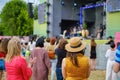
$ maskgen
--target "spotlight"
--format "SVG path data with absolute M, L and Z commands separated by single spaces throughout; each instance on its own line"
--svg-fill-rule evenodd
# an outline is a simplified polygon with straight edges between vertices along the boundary
M 73 5 L 75 8 L 77 5 L 77 3 L 74 2 Z
M 61 1 L 61 5 L 65 5 L 64 1 Z

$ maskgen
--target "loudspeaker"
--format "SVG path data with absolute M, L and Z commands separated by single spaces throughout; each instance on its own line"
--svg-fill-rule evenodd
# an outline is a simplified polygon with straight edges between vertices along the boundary
M 34 16 L 33 12 L 33 8 L 32 3 L 28 3 L 28 14 L 30 18 L 33 18 Z
M 45 32 L 50 33 L 50 31 L 48 30 Z
M 51 4 L 49 3 L 47 3 L 48 8 Z
M 49 16 L 50 14 L 50 12 L 45 13 Z
M 51 24 L 49 23 L 51 22 L 47 21 L 47 25 Z

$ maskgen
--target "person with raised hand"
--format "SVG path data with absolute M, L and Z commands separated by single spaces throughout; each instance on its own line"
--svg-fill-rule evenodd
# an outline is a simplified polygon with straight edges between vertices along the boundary
M 21 46 L 20 39 L 16 37 L 14 37 L 9 41 L 8 45 L 8 49 L 5 61 L 6 75 L 6 80 L 30 80 L 32 73 L 32 72 L 31 68 L 34 63 L 35 63 L 36 59 L 35 58 L 30 61 L 29 65 L 27 65 L 27 63 L 24 57 L 20 55 L 21 53 L 21 49 L 22 51 Z

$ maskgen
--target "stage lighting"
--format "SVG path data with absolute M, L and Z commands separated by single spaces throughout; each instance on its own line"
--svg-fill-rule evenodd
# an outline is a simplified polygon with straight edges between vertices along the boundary
M 74 2 L 73 5 L 75 8 L 77 5 L 77 3 Z
M 61 5 L 65 5 L 64 1 L 61 1 Z

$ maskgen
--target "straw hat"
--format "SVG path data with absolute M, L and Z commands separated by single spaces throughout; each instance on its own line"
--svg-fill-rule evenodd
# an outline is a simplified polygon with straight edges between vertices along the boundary
M 78 52 L 84 49 L 85 49 L 86 45 L 86 43 L 82 41 L 80 37 L 74 37 L 72 38 L 71 38 L 69 42 L 65 47 L 65 49 L 69 52 Z

